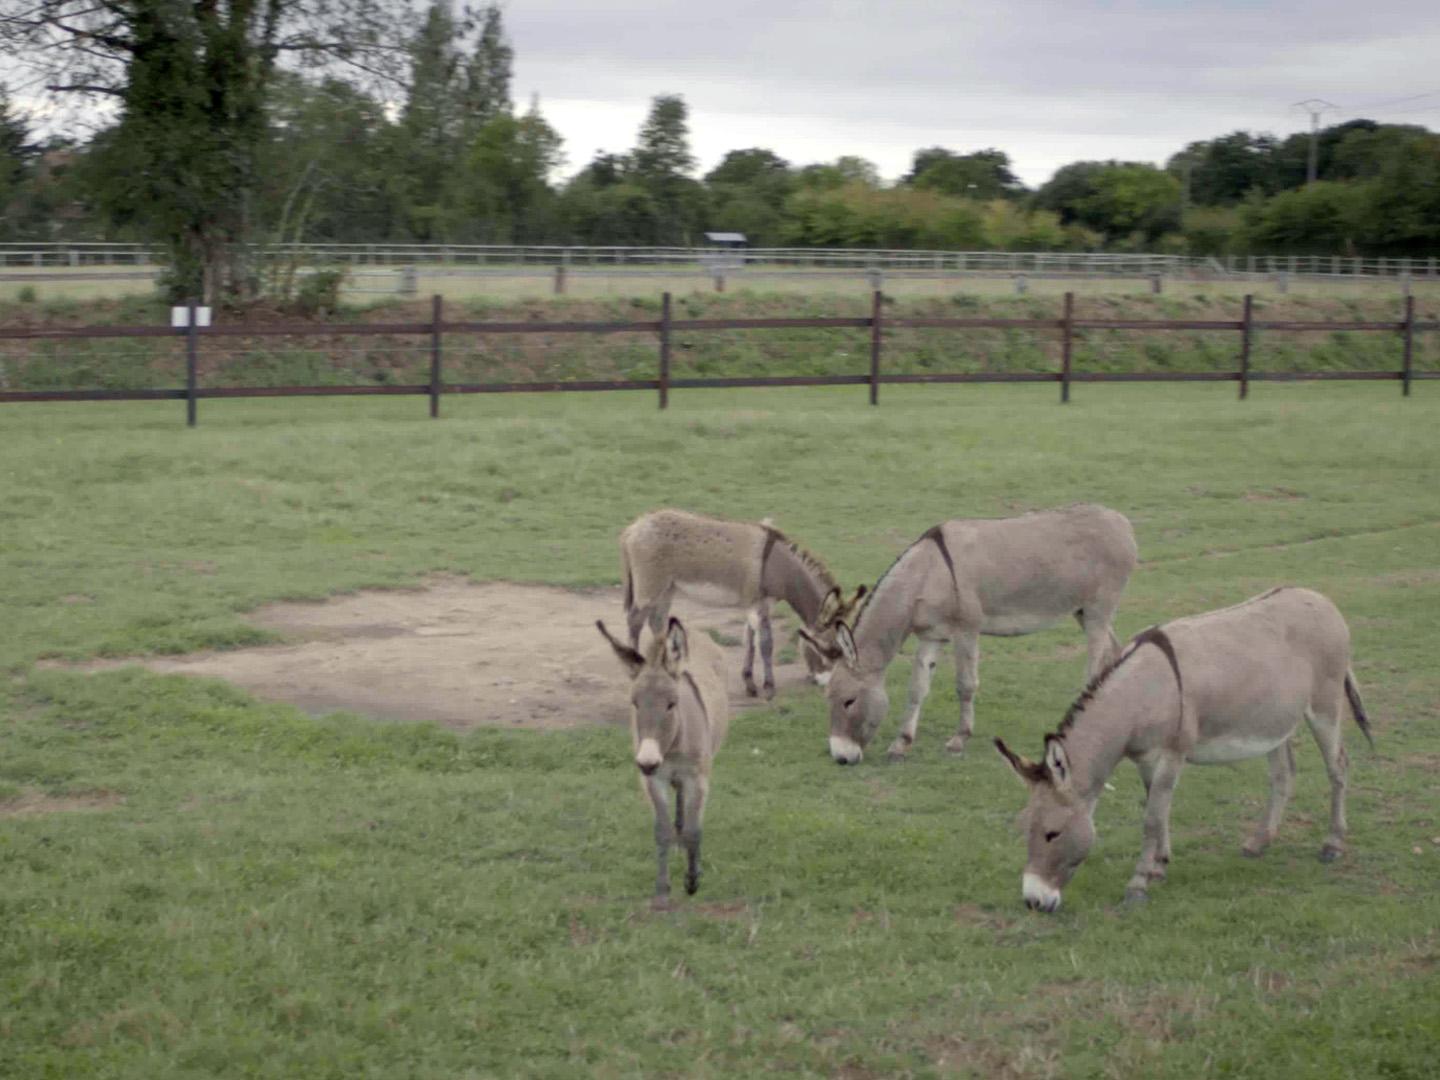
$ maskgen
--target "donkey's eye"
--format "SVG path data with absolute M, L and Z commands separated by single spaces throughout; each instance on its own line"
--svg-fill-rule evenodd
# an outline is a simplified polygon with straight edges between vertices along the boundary
M 843 702 L 843 708 L 849 709 L 855 705 L 856 698 L 852 698 L 848 699 Z
M 667 711 L 673 711 L 676 706 L 676 702 L 670 702 L 666 704 Z
M 1045 833 L 1044 838 L 1047 843 L 1052 841 L 1060 835 L 1060 831 L 1051 831 Z

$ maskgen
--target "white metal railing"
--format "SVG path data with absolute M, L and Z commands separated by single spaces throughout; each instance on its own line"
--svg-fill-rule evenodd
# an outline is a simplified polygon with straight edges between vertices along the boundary
M 735 250 L 714 248 L 605 246 L 318 243 L 268 246 L 264 253 L 276 257 L 293 257 L 307 263 L 340 263 L 353 266 L 448 265 L 459 267 L 693 267 L 701 269 L 760 267 L 1054 274 L 1103 276 L 1270 275 L 1369 277 L 1440 277 L 1440 258 L 1363 258 L 1337 255 L 1193 257 L 1173 255 L 1096 252 L 1029 252 L 814 248 L 751 248 Z M 0 243 L 0 268 L 51 268 L 101 266 L 154 266 L 163 259 L 140 244 L 91 242 Z

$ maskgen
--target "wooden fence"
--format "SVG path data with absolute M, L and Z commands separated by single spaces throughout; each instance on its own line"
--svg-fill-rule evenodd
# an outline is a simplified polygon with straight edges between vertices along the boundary
M 429 322 L 370 324 L 275 324 L 268 326 L 216 325 L 198 328 L 193 307 L 186 328 L 138 326 L 0 329 L 0 339 L 124 339 L 183 336 L 186 344 L 186 384 L 183 388 L 110 390 L 0 390 L 0 402 L 160 400 L 184 400 L 189 426 L 196 425 L 198 400 L 220 398 L 343 395 L 427 395 L 431 417 L 438 417 L 444 394 L 632 390 L 656 390 L 660 409 L 667 407 L 670 390 L 732 387 L 866 385 L 871 405 L 878 404 L 881 384 L 1058 382 L 1061 402 L 1069 402 L 1072 383 L 1236 381 L 1242 401 L 1255 381 L 1342 380 L 1397 380 L 1408 397 L 1414 380 L 1440 378 L 1440 370 L 1414 370 L 1414 344 L 1417 333 L 1440 330 L 1440 322 L 1415 320 L 1414 297 L 1406 297 L 1401 320 L 1336 322 L 1254 319 L 1252 296 L 1245 295 L 1240 319 L 1231 320 L 1143 320 L 1076 317 L 1074 293 L 1065 293 L 1060 316 L 1050 319 L 918 317 L 886 317 L 878 290 L 869 317 L 673 319 L 670 293 L 663 294 L 659 319 L 611 322 L 449 322 L 444 319 L 442 297 L 434 296 Z M 220 338 L 345 336 L 413 335 L 428 341 L 430 368 L 427 383 L 407 385 L 365 385 L 201 387 L 197 375 L 201 341 Z M 656 378 L 644 379 L 484 383 L 449 383 L 444 379 L 444 340 L 447 335 L 594 333 L 655 333 L 658 341 Z M 864 373 L 816 376 L 671 377 L 671 342 L 675 333 L 778 329 L 854 329 L 868 332 L 869 366 Z M 1059 333 L 1060 369 L 1048 372 L 884 373 L 883 366 L 884 331 L 889 328 L 1032 330 Z M 1071 368 L 1075 332 L 1087 330 L 1140 331 L 1236 331 L 1238 368 L 1228 371 L 1077 372 Z M 1251 365 L 1255 332 L 1380 332 L 1399 336 L 1402 364 L 1398 370 L 1257 371 Z

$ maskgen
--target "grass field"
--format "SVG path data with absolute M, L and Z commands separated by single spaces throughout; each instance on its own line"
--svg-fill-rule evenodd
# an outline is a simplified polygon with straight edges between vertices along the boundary
M 0 406 L 0 1055 L 0 1077 L 220 1077 L 744 1076 L 781 1070 L 807 1076 L 1432 1077 L 1440 1031 L 1440 675 L 1440 396 L 1361 385 L 1259 386 L 1242 405 L 1227 386 L 1082 388 L 1067 408 L 1036 387 L 888 388 L 877 410 L 850 389 L 678 393 L 662 415 L 650 395 L 569 395 L 446 402 L 446 419 L 428 422 L 411 400 L 207 402 L 200 429 L 178 428 L 174 404 Z M 242 615 L 263 601 L 414 584 L 433 571 L 576 586 L 616 581 L 615 531 L 640 510 L 665 503 L 777 522 L 824 556 L 846 584 L 874 580 L 912 537 L 950 515 L 999 515 L 1086 499 L 1121 508 L 1134 520 L 1143 558 L 1119 613 L 1122 634 L 1293 581 L 1326 591 L 1347 615 L 1378 746 L 1372 754 L 1350 724 L 1350 852 L 1337 865 L 1318 863 L 1329 789 L 1313 742 L 1300 741 L 1298 790 L 1280 837 L 1263 861 L 1242 860 L 1238 846 L 1264 805 L 1264 762 L 1187 771 L 1176 796 L 1171 878 L 1138 910 L 1117 903 L 1139 848 L 1139 781 L 1125 765 L 1097 812 L 1098 843 L 1053 917 L 1028 914 L 1019 901 L 1024 842 L 1012 823 L 1025 794 L 986 742 L 998 733 L 1033 755 L 1076 691 L 1084 656 L 1075 627 L 983 643 L 976 743 L 964 761 L 941 752 L 958 710 L 947 672 L 937 679 L 910 763 L 839 769 L 827 760 L 823 699 L 812 691 L 739 716 L 715 768 L 700 896 L 653 914 L 651 828 L 621 729 L 452 732 L 262 704 L 227 686 L 127 670 L 85 677 L 36 662 L 240 646 L 261 638 Z M 909 670 L 904 657 L 889 678 L 897 713 Z

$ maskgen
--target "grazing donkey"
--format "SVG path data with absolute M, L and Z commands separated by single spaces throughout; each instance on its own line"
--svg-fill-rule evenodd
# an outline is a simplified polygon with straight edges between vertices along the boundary
M 631 677 L 631 728 L 635 762 L 641 773 L 641 785 L 654 807 L 658 866 L 654 903 L 663 908 L 669 897 L 669 848 L 677 833 L 687 852 L 686 892 L 693 896 L 699 885 L 701 831 L 713 758 L 726 736 L 730 708 L 725 687 L 723 652 L 703 634 L 691 642 L 679 619 L 671 618 L 665 636 L 655 636 L 647 656 L 613 638 L 600 620 L 596 624 Z M 674 828 L 670 825 L 667 788 L 675 791 Z
M 764 669 L 763 686 L 766 699 L 774 697 L 773 646 L 770 613 L 771 600 L 787 601 L 816 638 L 827 645 L 833 643 L 833 623 L 853 612 L 864 593 L 863 585 L 847 604 L 839 587 L 821 561 L 792 542 L 768 523 L 735 522 L 664 508 L 641 516 L 623 530 L 620 536 L 625 608 L 631 647 L 637 647 L 641 630 L 648 618 L 653 634 L 660 635 L 677 590 L 748 609 L 742 674 L 748 695 L 758 696 L 753 674 L 757 638 Z M 823 684 L 832 661 L 806 650 L 806 659 L 815 680 Z
M 1147 792 L 1142 852 L 1126 891 L 1126 901 L 1144 901 L 1149 883 L 1164 879 L 1170 858 L 1169 810 L 1183 764 L 1227 763 L 1267 754 L 1271 787 L 1269 805 L 1242 852 L 1259 857 L 1274 837 L 1293 787 L 1294 763 L 1290 738 L 1304 719 L 1320 747 L 1332 788 L 1330 830 L 1319 856 L 1329 863 L 1344 851 L 1347 757 L 1341 734 L 1342 700 L 1347 698 L 1357 724 L 1373 746 L 1370 728 L 1352 671 L 1348 626 L 1330 599 L 1305 588 L 1281 587 L 1229 608 L 1180 619 L 1137 635 L 1115 663 L 1094 679 L 1071 707 L 1057 732 L 1046 737 L 1044 759 L 1037 764 L 1015 754 L 998 738 L 997 747 L 1028 787 L 1028 856 L 1021 886 L 1026 907 L 1052 912 L 1061 904 L 1061 892 L 1089 851 L 1095 837 L 1093 812 L 1105 782 L 1123 757 L 1135 761 Z
M 1073 613 L 1089 641 L 1087 679 L 1101 671 L 1120 646 L 1112 630 L 1113 615 L 1138 556 L 1130 521 L 1118 512 L 1091 504 L 1002 519 L 952 520 L 931 528 L 905 551 L 875 585 L 853 625 L 842 622 L 836 627 L 834 645 L 812 639 L 812 647 L 840 663 L 826 688 L 830 711 L 829 751 L 839 765 L 858 763 L 889 708 L 884 672 L 911 633 L 918 637 L 905 720 L 888 753 L 893 760 L 903 758 L 915 741 L 918 721 L 943 642 L 953 639 L 961 717 L 957 733 L 947 742 L 947 750 L 960 755 L 974 727 L 974 699 L 978 685 L 978 640 L 980 635 L 1016 636 L 1040 630 Z

